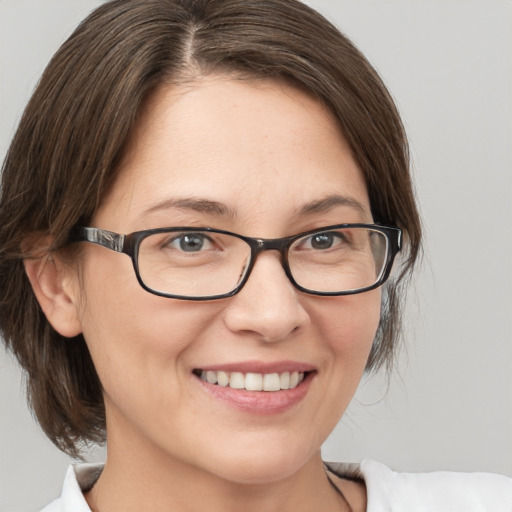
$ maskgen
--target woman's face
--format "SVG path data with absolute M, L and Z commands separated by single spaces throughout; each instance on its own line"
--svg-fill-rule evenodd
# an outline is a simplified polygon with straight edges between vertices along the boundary
M 110 458 L 123 451 L 136 459 L 205 471 L 234 482 L 268 482 L 294 473 L 319 454 L 319 448 L 348 405 L 363 372 L 379 320 L 381 293 L 377 290 L 352 296 L 324 298 L 305 294 L 295 289 L 286 277 L 277 250 L 260 253 L 246 286 L 234 297 L 214 301 L 194 302 L 157 297 L 140 288 L 129 257 L 92 244 L 84 244 L 76 302 L 82 329 L 104 389 Z M 277 238 L 332 224 L 373 221 L 364 179 L 333 119 L 326 109 L 302 91 L 276 82 L 235 81 L 223 76 L 210 76 L 182 88 L 161 88 L 146 106 L 121 166 L 119 176 L 95 217 L 91 225 L 123 234 L 153 228 L 173 226 L 214 227 L 253 237 Z M 256 375 L 306 371 L 307 378 L 292 391 L 245 391 L 203 382 L 198 374 L 205 370 Z

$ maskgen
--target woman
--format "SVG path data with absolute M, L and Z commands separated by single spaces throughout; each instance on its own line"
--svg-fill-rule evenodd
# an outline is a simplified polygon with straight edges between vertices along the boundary
M 391 361 L 398 331 L 400 286 L 414 266 L 420 243 L 420 228 L 409 176 L 407 147 L 400 119 L 380 79 L 351 43 L 311 9 L 289 0 L 266 2 L 141 0 L 108 2 L 87 19 L 53 58 L 25 113 L 4 165 L 1 205 L 1 334 L 27 371 L 32 406 L 44 431 L 63 451 L 77 456 L 81 442 L 107 441 L 108 459 L 104 467 L 81 467 L 68 473 L 62 497 L 44 510 L 230 510 L 235 508 L 277 510 L 381 510 L 386 507 L 459 510 L 510 508 L 511 481 L 494 475 L 407 477 L 389 494 L 386 489 L 398 476 L 373 462 L 357 468 L 323 466 L 319 448 L 346 408 L 364 371 L 377 369 Z M 402 258 L 388 281 L 397 252 Z

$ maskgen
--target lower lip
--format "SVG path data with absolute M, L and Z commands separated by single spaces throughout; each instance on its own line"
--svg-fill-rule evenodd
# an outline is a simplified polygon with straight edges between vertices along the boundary
M 275 414 L 281 413 L 293 407 L 303 400 L 308 391 L 315 374 L 315 372 L 309 372 L 298 386 L 292 389 L 277 391 L 248 391 L 244 389 L 235 389 L 228 386 L 224 387 L 206 382 L 195 376 L 194 377 L 208 394 L 214 398 L 221 401 L 234 408 L 248 413 L 264 415 Z

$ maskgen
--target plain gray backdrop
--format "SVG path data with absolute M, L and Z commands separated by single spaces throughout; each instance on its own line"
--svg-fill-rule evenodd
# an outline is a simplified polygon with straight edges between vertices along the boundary
M 396 99 L 410 137 L 416 186 L 425 228 L 425 257 L 409 296 L 406 317 L 406 348 L 388 389 L 384 376 L 364 378 L 359 391 L 343 420 L 325 444 L 323 453 L 326 460 L 360 461 L 364 458 L 375 458 L 401 471 L 425 471 L 441 469 L 497 472 L 512 476 L 512 23 L 512 1 L 502 0 L 311 0 L 307 2 L 322 12 L 355 41 L 381 74 Z M 0 0 L 0 156 L 2 160 L 22 111 L 46 63 L 77 23 L 101 1 L 95 0 Z M 0 512 L 22 512 L 36 510 L 59 494 L 68 461 L 40 432 L 25 405 L 21 374 L 12 360 L 0 350 Z M 101 450 L 92 457 L 102 458 Z

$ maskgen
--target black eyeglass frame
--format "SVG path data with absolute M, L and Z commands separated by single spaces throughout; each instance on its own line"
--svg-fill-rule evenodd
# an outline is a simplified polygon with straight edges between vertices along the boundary
M 98 228 L 88 227 L 79 227 L 72 232 L 69 241 L 70 243 L 86 241 L 129 256 L 132 262 L 137 279 L 142 288 L 155 295 L 174 299 L 198 301 L 215 300 L 235 296 L 244 286 L 248 280 L 259 253 L 269 250 L 277 250 L 281 256 L 281 263 L 288 278 L 295 288 L 307 294 L 321 296 L 339 296 L 359 294 L 376 288 L 382 285 L 389 277 L 395 257 L 402 247 L 402 229 L 376 224 L 354 223 L 332 225 L 310 230 L 286 237 L 271 239 L 254 238 L 223 230 L 205 227 L 172 227 L 160 228 L 138 231 L 124 235 Z M 250 261 L 241 280 L 235 289 L 227 293 L 210 296 L 187 296 L 168 293 L 152 289 L 145 284 L 140 275 L 138 262 L 139 246 L 145 238 L 154 234 L 179 232 L 190 231 L 196 233 L 216 233 L 228 235 L 241 239 L 249 245 L 251 250 Z M 322 292 L 305 288 L 298 284 L 293 277 L 288 262 L 288 249 L 297 239 L 318 233 L 322 233 L 337 229 L 349 229 L 351 228 L 364 228 L 383 233 L 387 240 L 387 251 L 383 269 L 376 283 L 364 288 L 339 292 Z

